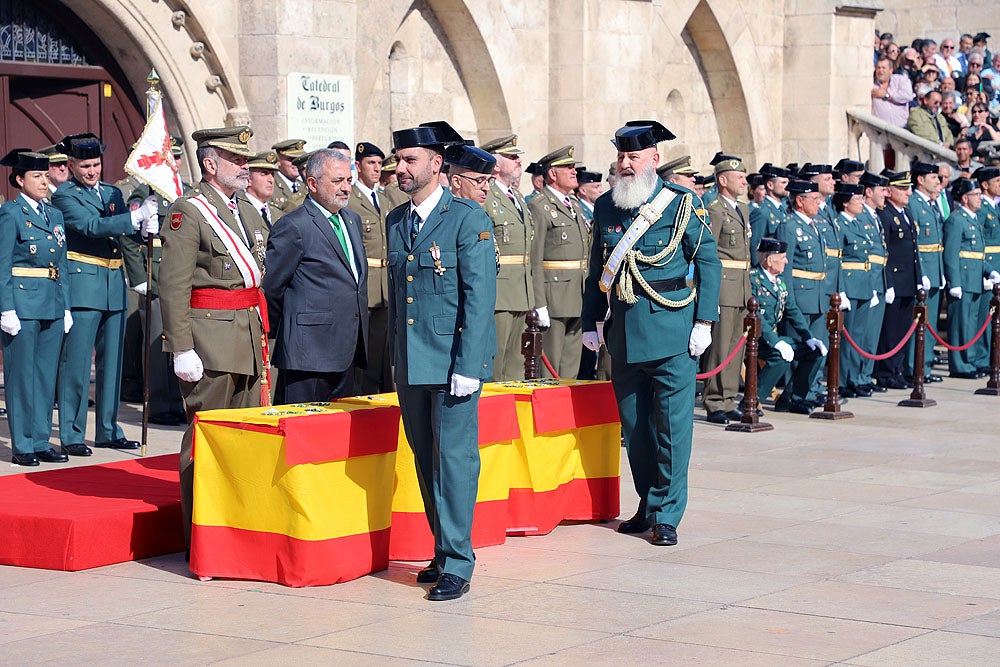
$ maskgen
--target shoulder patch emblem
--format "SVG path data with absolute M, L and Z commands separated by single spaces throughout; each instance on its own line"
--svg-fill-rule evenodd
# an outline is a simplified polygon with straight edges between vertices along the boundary
M 484 231 L 479 233 L 479 237 L 478 235 L 479 240 L 489 240 L 492 234 L 488 231 Z
M 179 212 L 171 213 L 170 225 L 171 229 L 176 231 L 181 227 L 183 220 L 183 214 Z

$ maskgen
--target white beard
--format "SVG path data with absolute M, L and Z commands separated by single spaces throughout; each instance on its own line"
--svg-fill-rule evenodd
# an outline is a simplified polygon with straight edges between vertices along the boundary
M 628 210 L 635 209 L 645 204 L 651 195 L 655 186 L 657 178 L 655 168 L 651 164 L 647 168 L 631 177 L 619 175 L 612 190 L 612 197 L 614 205 L 619 209 Z

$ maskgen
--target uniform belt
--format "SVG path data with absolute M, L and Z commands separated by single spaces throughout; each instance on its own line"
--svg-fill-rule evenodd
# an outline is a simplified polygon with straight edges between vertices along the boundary
M 268 333 L 269 329 L 266 302 L 263 291 L 258 288 L 248 288 L 237 290 L 231 290 L 212 288 L 201 288 L 191 290 L 190 307 L 194 309 L 223 310 L 238 310 L 255 308 L 259 309 L 263 330 Z
M 980 251 L 959 251 L 958 254 L 960 258 L 981 260 L 985 259 L 985 253 Z
M 868 271 L 870 270 L 871 262 L 870 261 L 860 262 L 846 261 L 841 263 L 841 268 L 844 270 L 855 270 Z
M 793 277 L 800 278 L 804 278 L 814 280 L 825 280 L 826 276 L 826 272 L 817 272 L 798 269 L 793 269 L 792 272 Z
M 875 255 L 868 255 L 868 261 L 870 264 L 885 265 L 887 261 L 885 256 Z
M 386 266 L 386 258 L 373 258 L 369 257 L 367 260 L 367 266 L 370 268 L 382 268 Z
M 68 250 L 67 255 L 68 260 L 104 267 L 109 269 L 116 270 L 122 267 L 123 263 L 121 258 L 111 259 L 88 255 L 83 254 Z
M 943 252 L 943 244 L 918 244 L 918 251 L 925 253 L 939 252 Z
M 721 263 L 724 268 L 740 270 L 749 270 L 750 266 L 750 262 L 747 260 L 738 260 L 720 259 Z
M 500 265 L 529 265 L 531 259 L 526 255 L 500 255 Z
M 685 278 L 676 278 L 674 279 L 669 279 L 649 281 L 648 282 L 649 287 L 656 292 L 668 292 L 681 290 L 687 287 L 687 283 Z
M 585 269 L 589 266 L 587 260 L 544 260 L 542 264 L 543 270 L 572 270 Z
M 59 280 L 59 271 L 58 267 L 39 268 L 19 267 L 12 267 L 11 274 L 14 277 L 30 277 L 47 278 L 53 280 Z
M 993 254 L 1000 253 L 1000 246 L 987 246 L 983 249 L 985 253 Z
M 828 257 L 839 258 L 842 256 L 842 251 L 839 249 L 829 248 L 825 248 L 825 252 Z

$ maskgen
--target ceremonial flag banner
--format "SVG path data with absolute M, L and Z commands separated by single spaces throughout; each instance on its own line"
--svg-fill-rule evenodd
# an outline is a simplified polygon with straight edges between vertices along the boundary
M 183 188 L 177 164 L 173 157 L 171 143 L 163 110 L 161 98 L 157 97 L 153 111 L 148 120 L 140 138 L 134 147 L 125 165 L 126 172 L 148 185 L 155 192 L 171 202 L 183 194 Z
M 342 582 L 388 567 L 388 560 L 426 560 L 433 556 L 433 543 L 425 515 L 410 449 L 401 426 L 397 395 L 384 394 L 332 402 L 198 413 L 194 428 L 195 477 L 191 569 L 196 575 L 273 581 L 294 587 Z M 546 534 L 563 520 L 608 520 L 619 514 L 620 426 L 610 383 L 543 380 L 486 384 L 479 403 L 480 478 L 472 535 L 475 548 L 502 543 L 508 535 Z

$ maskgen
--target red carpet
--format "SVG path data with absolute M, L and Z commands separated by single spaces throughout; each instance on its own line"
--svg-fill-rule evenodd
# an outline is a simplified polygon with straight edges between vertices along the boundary
M 0 477 L 0 564 L 74 571 L 160 555 L 184 551 L 178 476 L 178 454 L 106 464 L 60 469 Z

